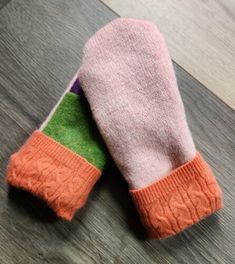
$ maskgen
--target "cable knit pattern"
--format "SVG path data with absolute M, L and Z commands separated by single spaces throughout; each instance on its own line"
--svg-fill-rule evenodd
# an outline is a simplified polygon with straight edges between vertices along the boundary
M 130 192 L 140 214 L 143 222 L 149 232 L 151 237 L 159 239 L 168 237 L 176 234 L 196 223 L 207 216 L 220 209 L 223 205 L 221 195 L 221 191 L 211 170 L 207 163 L 203 159 L 199 153 L 198 153 L 194 159 L 174 171 L 168 176 L 141 190 L 131 190 Z
M 130 191 L 139 211 L 141 217 L 151 236 L 155 238 L 162 238 L 174 235 L 197 222 L 222 207 L 221 192 L 211 171 L 207 164 L 197 152 L 188 126 L 182 101 L 177 84 L 172 63 L 163 37 L 156 26 L 146 21 L 124 18 L 120 18 L 113 21 L 98 31 L 85 45 L 82 63 L 78 75 L 84 92 L 89 102 L 95 121 L 116 164 L 131 188 L 135 190 Z
M 60 217 L 67 220 L 71 220 L 76 210 L 84 205 L 93 186 L 100 176 L 101 174 L 100 170 L 81 157 L 42 133 L 43 132 L 36 131 L 32 135 L 18 152 L 11 156 L 10 162 L 8 168 L 6 180 L 10 185 L 23 189 L 44 200 L 55 212 Z

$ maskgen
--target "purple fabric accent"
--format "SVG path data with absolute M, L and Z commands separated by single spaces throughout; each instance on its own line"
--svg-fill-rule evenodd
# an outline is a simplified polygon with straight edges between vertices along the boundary
M 76 94 L 80 95 L 82 92 L 82 88 L 78 79 L 76 79 L 70 90 L 70 92 L 76 93 Z

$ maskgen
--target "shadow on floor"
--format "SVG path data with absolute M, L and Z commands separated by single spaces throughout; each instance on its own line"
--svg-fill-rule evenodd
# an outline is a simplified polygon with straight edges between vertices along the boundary
M 120 213 L 128 225 L 130 230 L 138 239 L 143 240 L 147 239 L 147 234 L 145 229 L 142 224 L 138 213 L 135 207 L 128 190 L 128 185 L 115 165 L 112 165 L 104 171 L 103 175 L 97 184 L 95 188 L 100 189 L 107 188 L 110 194 L 119 206 L 119 209 L 121 209 Z
M 20 190 L 11 186 L 10 185 L 8 195 L 9 203 L 10 203 L 14 206 L 19 206 L 21 210 L 22 209 L 31 217 L 43 222 L 56 222 L 58 219 L 54 213 L 44 202 L 26 191 Z

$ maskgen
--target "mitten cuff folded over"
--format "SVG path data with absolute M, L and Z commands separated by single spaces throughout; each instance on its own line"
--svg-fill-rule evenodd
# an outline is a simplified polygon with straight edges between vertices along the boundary
M 59 217 L 67 220 L 71 220 L 76 210 L 84 205 L 93 186 L 99 178 L 101 174 L 100 170 L 95 167 L 82 157 L 74 153 L 65 147 L 39 131 L 35 131 L 32 135 L 26 142 L 20 150 L 11 156 L 6 178 L 7 183 L 15 187 L 25 190 L 42 199 L 48 204 Z
M 194 159 L 188 162 L 175 170 L 167 176 L 147 187 L 139 190 L 129 190 L 139 212 L 143 222 L 151 237 L 159 239 L 175 235 L 216 211 L 220 209 L 223 205 L 220 188 L 217 183 L 215 178 L 208 164 L 203 159 L 201 155 L 197 153 Z

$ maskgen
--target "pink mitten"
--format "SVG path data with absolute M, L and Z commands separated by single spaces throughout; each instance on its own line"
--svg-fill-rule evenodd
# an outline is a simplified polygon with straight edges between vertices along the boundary
M 101 133 L 117 165 L 130 186 L 130 192 L 141 216 L 143 222 L 152 237 L 161 238 L 171 236 L 189 227 L 222 207 L 221 192 L 212 172 L 208 165 L 196 150 L 187 124 L 183 105 L 177 85 L 170 57 L 168 53 L 164 39 L 156 27 L 148 22 L 131 19 L 117 19 L 98 31 L 85 45 L 83 62 L 79 74 L 79 78 L 89 102 L 95 119 Z

